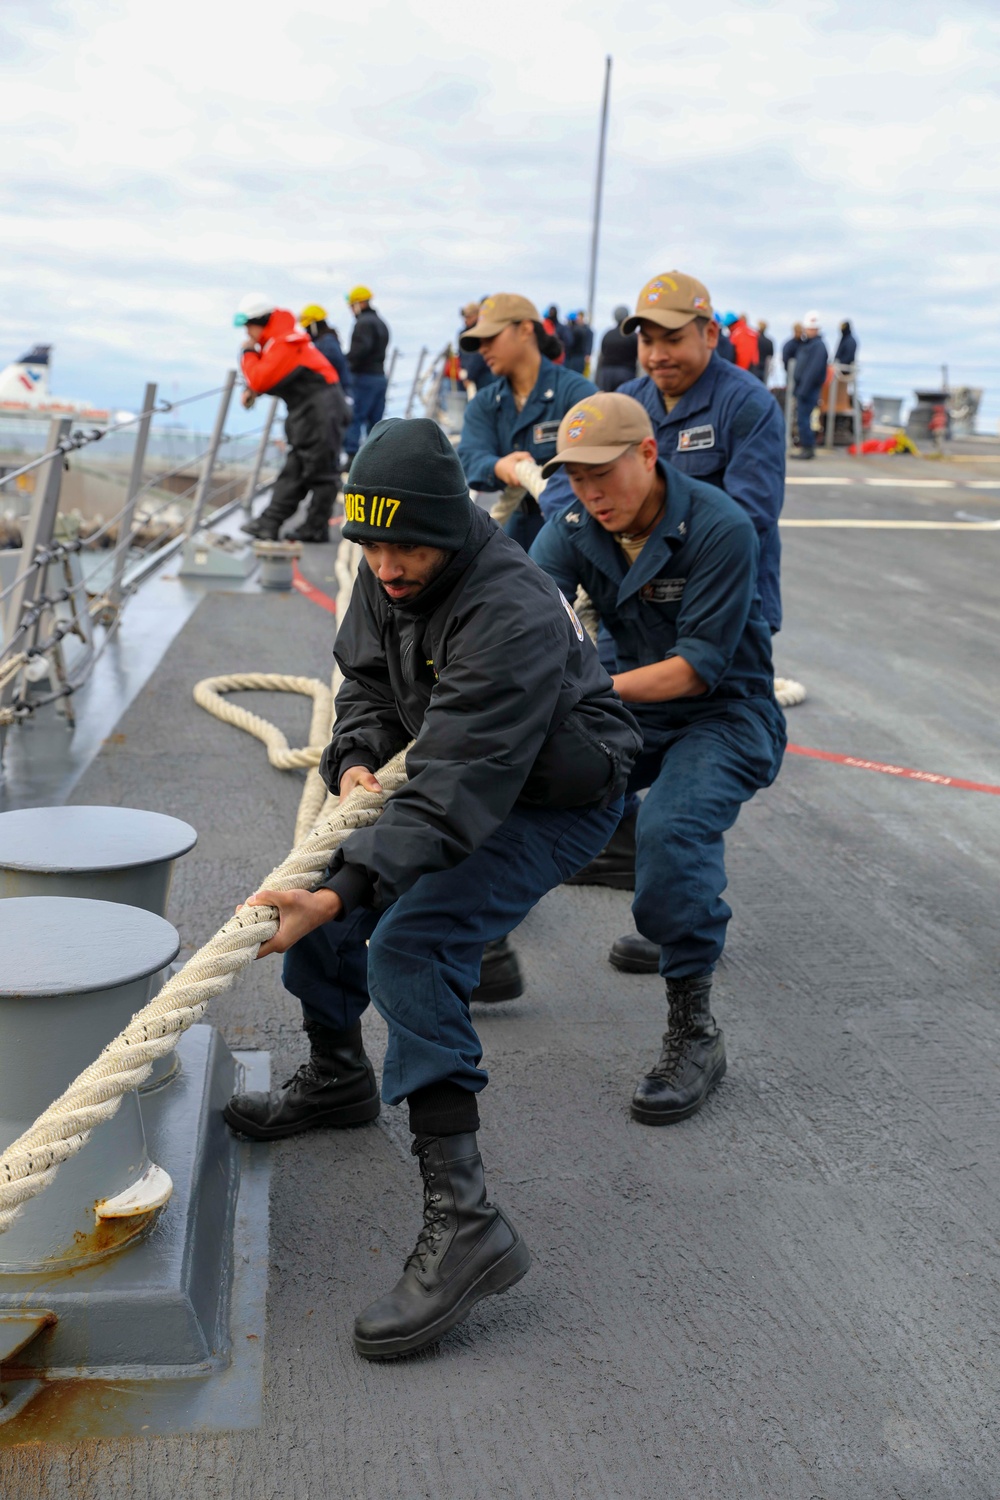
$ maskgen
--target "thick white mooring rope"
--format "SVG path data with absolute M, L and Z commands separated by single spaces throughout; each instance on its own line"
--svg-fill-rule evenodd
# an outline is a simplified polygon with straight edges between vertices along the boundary
M 10 1227 L 26 1203 L 52 1183 L 60 1164 L 84 1147 L 94 1127 L 115 1115 L 123 1096 L 146 1080 L 154 1061 L 172 1050 L 179 1035 L 202 1018 L 210 1000 L 230 987 L 236 975 L 254 960 L 260 947 L 277 931 L 277 910 L 272 906 L 244 907 L 199 950 L 102 1052 L 0 1157 L 0 1234 Z M 386 797 L 405 783 L 404 749 L 377 773 L 384 792 L 380 795 L 357 788 L 341 803 L 329 796 L 316 768 L 331 735 L 334 695 L 341 676 L 336 669 L 331 687 L 317 679 L 281 674 L 234 674 L 201 680 L 194 689 L 195 702 L 217 717 L 256 736 L 267 746 L 269 762 L 279 768 L 309 770 L 298 810 L 293 850 L 257 889 L 313 889 L 322 878 L 332 853 L 354 829 L 370 825 L 380 814 Z M 293 750 L 282 732 L 263 718 L 225 700 L 223 693 L 263 690 L 298 693 L 314 699 L 308 746 Z M 338 619 L 347 611 L 361 549 L 342 541 L 337 555 Z
M 256 958 L 259 947 L 277 933 L 277 914 L 274 906 L 244 906 L 204 945 L 101 1053 L 0 1157 L 0 1234 L 12 1225 L 24 1204 L 48 1187 L 60 1165 L 83 1147 L 94 1127 L 114 1115 L 124 1094 L 142 1084 L 156 1059 L 173 1049 L 179 1035 L 202 1018 L 209 1001 L 230 987 L 236 975 Z M 370 825 L 378 818 L 386 798 L 406 782 L 403 750 L 376 774 L 383 788 L 383 795 L 357 788 L 328 814 L 261 884 L 260 890 L 313 889 L 322 880 L 332 853 L 354 829 Z

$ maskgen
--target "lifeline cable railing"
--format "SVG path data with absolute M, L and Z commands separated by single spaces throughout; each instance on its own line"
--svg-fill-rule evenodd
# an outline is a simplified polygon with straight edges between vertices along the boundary
M 52 422 L 43 454 L 0 478 L 0 489 L 28 473 L 39 473 L 35 497 L 22 532 L 21 558 L 31 559 L 0 592 L 0 750 L 6 727 L 19 723 L 49 703 L 68 698 L 84 684 L 118 630 L 124 603 L 149 570 L 137 568 L 130 581 L 124 576 L 140 529 L 148 529 L 163 512 L 195 497 L 186 531 L 203 524 L 203 512 L 221 450 L 232 460 L 238 445 L 257 440 L 250 477 L 240 500 L 232 500 L 204 520 L 209 523 L 239 502 L 248 507 L 258 489 L 276 407 L 272 400 L 263 424 L 244 432 L 229 435 L 223 430 L 237 375 L 230 370 L 223 385 L 169 402 L 157 400 L 157 385 L 147 384 L 139 414 L 101 429 L 71 431 L 72 418 L 58 417 Z M 63 468 L 69 456 L 114 433 L 135 427 L 136 437 L 124 504 L 87 537 L 55 538 Z M 221 397 L 210 443 L 175 467 L 143 478 L 152 419 L 217 395 Z M 184 490 L 169 494 L 152 508 L 139 504 L 144 496 L 194 466 L 201 466 L 196 480 Z M 108 551 L 107 565 L 86 574 L 77 558 Z M 71 634 L 81 639 L 82 648 L 68 667 L 61 643 Z M 184 531 L 153 554 L 157 564 L 184 542 Z M 52 691 L 28 693 L 28 683 L 48 675 Z M 61 567 L 64 576 L 52 587 L 52 571 Z M 110 548 L 106 543 L 117 527 L 117 536 Z

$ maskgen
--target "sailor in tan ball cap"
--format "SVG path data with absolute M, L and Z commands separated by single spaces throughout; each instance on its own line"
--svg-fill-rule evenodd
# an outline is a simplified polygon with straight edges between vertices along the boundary
M 632 1118 L 648 1125 L 671 1123 L 697 1111 L 727 1068 L 723 1036 L 711 1013 L 712 974 L 723 949 L 730 909 L 721 896 L 727 885 L 723 839 L 743 804 L 776 777 L 785 745 L 784 718 L 774 696 L 769 630 L 757 588 L 758 542 L 751 519 L 724 491 L 663 462 L 648 410 L 631 396 L 597 392 L 574 405 L 561 420 L 556 455 L 543 466 L 547 475 L 563 467 L 576 498 L 548 520 L 530 553 L 571 601 L 583 587 L 613 643 L 615 688 L 641 725 L 644 743 L 627 791 L 649 790 L 636 815 L 633 911 L 638 931 L 616 941 L 609 956 L 614 967 L 631 969 L 635 941 L 652 945 L 666 988 L 668 1022 L 660 1058 L 639 1082 L 632 1099 Z M 615 836 L 598 861 L 616 855 Z

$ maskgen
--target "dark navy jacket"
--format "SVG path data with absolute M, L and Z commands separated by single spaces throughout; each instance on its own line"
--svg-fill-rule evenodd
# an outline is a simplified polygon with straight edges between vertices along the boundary
M 818 334 L 815 338 L 803 339 L 795 356 L 794 383 L 794 393 L 797 399 L 816 401 L 826 378 L 828 362 L 828 351 L 822 338 Z
M 339 340 L 332 330 L 314 339 L 314 344 L 337 371 L 344 393 L 348 396 L 352 396 L 352 383 L 351 374 L 346 358 Z
M 504 488 L 494 472 L 497 460 L 514 451 L 528 451 L 540 466 L 555 455 L 559 422 L 573 404 L 597 390 L 592 381 L 562 366 L 556 366 L 543 356 L 536 384 L 523 409 L 518 413 L 509 381 L 504 377 L 477 393 L 466 410 L 461 440 L 457 450 L 471 489 L 494 491 Z
M 667 486 L 666 512 L 632 567 L 618 543 L 575 501 L 547 523 L 532 546 L 530 557 L 552 577 L 567 598 L 573 599 L 582 584 L 615 642 L 618 671 L 627 671 L 679 655 L 699 674 L 709 691 L 699 697 L 627 705 L 645 731 L 674 728 L 710 714 L 717 715 L 732 700 L 765 702 L 771 715 L 775 710 L 770 635 L 756 587 L 758 549 L 755 531 L 746 513 L 720 490 L 660 464 Z
M 421 875 L 454 867 L 491 837 L 515 806 L 561 808 L 606 805 L 621 793 L 642 742 L 635 720 L 618 697 L 579 621 L 553 584 L 485 513 L 470 504 L 470 534 L 441 574 L 409 604 L 393 604 L 362 560 L 351 601 L 337 634 L 335 656 L 346 678 L 337 695 L 333 740 L 324 755 L 320 774 L 334 791 L 346 766 L 363 765 L 374 770 L 414 739 L 406 760 L 408 779 L 373 826 L 355 831 L 334 854 L 326 884 L 342 896 L 348 909 L 361 902 L 383 908 L 412 886 Z
M 749 373 L 714 356 L 701 376 L 668 415 L 659 391 L 648 376 L 626 383 L 620 390 L 640 401 L 650 415 L 661 459 L 683 472 L 723 490 L 750 515 L 760 543 L 759 584 L 765 619 L 774 633 L 781 625 L 779 517 L 784 499 L 785 465 L 785 432 L 783 416 L 773 396 Z
M 853 333 L 849 331 L 842 333 L 834 357 L 834 361 L 839 364 L 850 365 L 856 362 L 858 343 Z

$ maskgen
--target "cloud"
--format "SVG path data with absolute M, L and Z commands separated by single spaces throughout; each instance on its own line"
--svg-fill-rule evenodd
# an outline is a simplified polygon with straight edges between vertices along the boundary
M 890 381 L 901 395 L 947 360 L 954 376 L 992 387 L 989 411 L 1000 412 L 1000 366 L 993 333 L 1000 312 L 996 141 L 1000 136 L 1000 22 L 992 5 L 956 2 L 944 13 L 931 3 L 711 0 L 680 16 L 646 0 L 558 0 L 491 13 L 451 0 L 427 8 L 392 2 L 357 8 L 247 0 L 241 8 L 179 0 L 167 10 L 124 0 L 9 1 L 0 13 L 0 121 L 7 141 L 0 207 L 6 356 L 42 336 L 56 343 L 56 386 L 127 406 L 151 375 L 188 389 L 211 384 L 234 356 L 231 308 L 246 289 L 260 286 L 295 308 L 314 297 L 343 310 L 342 292 L 360 277 L 371 283 L 406 355 L 452 336 L 460 302 L 501 286 L 573 307 L 585 299 L 597 114 L 605 51 L 615 55 L 597 322 L 655 271 L 676 265 L 703 276 L 719 303 L 768 318 L 779 331 L 808 305 L 819 306 L 828 325 L 848 314 L 858 323 L 869 391 Z

